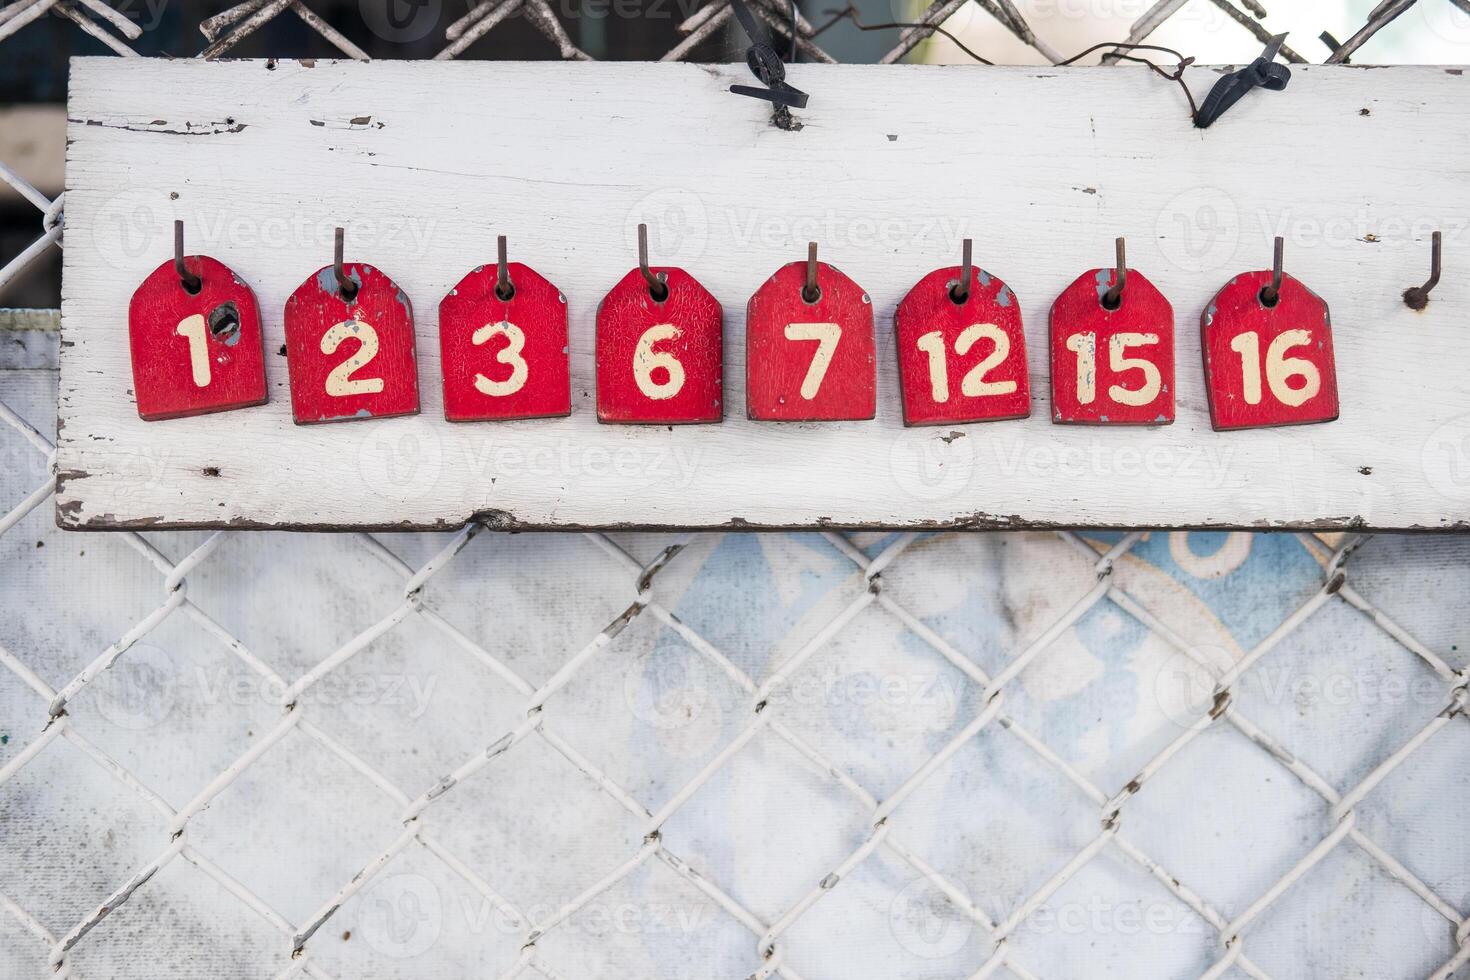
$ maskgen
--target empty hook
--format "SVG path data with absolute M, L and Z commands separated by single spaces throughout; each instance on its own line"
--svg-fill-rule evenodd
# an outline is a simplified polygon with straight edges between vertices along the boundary
M 663 277 L 652 272 L 648 263 L 647 226 L 641 222 L 638 226 L 638 242 L 639 264 L 640 271 L 648 286 L 651 297 L 657 302 L 662 302 L 668 297 L 668 290 Z
M 808 251 L 806 275 L 806 281 L 801 292 L 803 300 L 808 303 L 815 303 L 821 296 L 821 291 L 818 282 L 818 258 L 818 247 L 816 241 L 811 241 L 808 246 Z
M 1430 293 L 1440 281 L 1441 273 L 1441 259 L 1442 235 L 1439 230 L 1432 233 L 1431 252 L 1431 276 L 1422 286 L 1410 287 L 1403 292 L 1404 303 L 1415 311 L 1423 311 L 1427 306 Z
M 174 266 L 182 284 L 186 290 L 192 293 L 197 293 L 202 285 L 202 280 L 196 275 L 187 270 L 184 259 L 184 228 L 182 220 L 174 220 Z
M 1274 307 L 1279 300 L 1283 276 L 1284 239 L 1278 236 L 1274 241 L 1274 250 L 1272 276 L 1271 282 L 1260 291 L 1260 300 L 1265 307 Z
M 1115 284 L 1102 296 L 1102 304 L 1109 309 L 1116 309 L 1120 305 L 1123 292 L 1126 286 L 1127 276 L 1126 247 L 1125 238 L 1119 236 L 1115 241 Z
M 500 234 L 497 238 L 497 277 L 495 289 L 496 296 L 502 301 L 509 301 L 514 295 L 514 286 L 509 276 L 507 257 L 507 237 Z
M 350 301 L 356 296 L 357 286 L 346 274 L 344 267 L 344 230 L 341 226 L 335 228 L 334 247 L 334 259 L 333 266 L 335 278 L 342 298 Z
M 972 276 L 972 239 L 964 238 L 962 245 L 962 263 L 960 279 L 950 287 L 950 298 L 956 303 L 963 303 L 968 299 Z

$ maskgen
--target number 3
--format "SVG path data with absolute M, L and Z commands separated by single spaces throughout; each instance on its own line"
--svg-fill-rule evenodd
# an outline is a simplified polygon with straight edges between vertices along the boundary
M 528 365 L 522 355 L 525 343 L 525 335 L 521 329 L 507 320 L 481 326 L 471 337 L 473 345 L 481 346 L 497 334 L 505 334 L 508 344 L 495 355 L 499 363 L 511 366 L 510 377 L 502 381 L 495 381 L 480 373 L 475 374 L 474 387 L 485 395 L 496 397 L 512 395 L 523 388 L 528 378 Z
M 369 324 L 355 320 L 346 320 L 333 325 L 322 337 L 320 348 L 323 354 L 332 355 L 346 339 L 356 338 L 360 344 L 359 349 L 329 372 L 325 385 L 327 394 L 336 397 L 378 393 L 384 390 L 383 378 L 352 378 L 353 374 L 371 362 L 378 352 L 379 344 L 376 332 Z

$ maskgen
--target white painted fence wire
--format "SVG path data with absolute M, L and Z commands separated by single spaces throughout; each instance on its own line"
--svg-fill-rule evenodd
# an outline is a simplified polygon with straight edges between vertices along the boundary
M 290 673 L 226 621 L 296 620 L 247 597 L 225 616 L 190 585 L 215 570 L 245 594 L 268 582 L 305 602 L 334 591 L 347 603 L 357 584 L 320 572 L 315 536 L 246 533 L 66 535 L 49 528 L 55 454 L 39 418 L 53 414 L 19 384 L 0 386 L 0 495 L 0 673 L 6 716 L 0 716 L 0 934 L 14 941 L 0 959 L 4 975 L 108 976 L 130 961 L 137 976 L 258 976 L 218 964 L 201 931 L 149 939 L 115 923 L 154 890 L 186 888 L 175 869 L 187 865 L 216 885 L 270 976 L 431 975 L 413 959 L 422 930 L 388 931 L 360 961 L 339 953 L 370 891 L 396 915 L 447 917 L 431 877 L 484 904 L 506 938 L 495 955 L 469 959 L 475 976 L 621 976 L 618 957 L 558 952 L 558 935 L 606 936 L 580 918 L 657 867 L 744 939 L 721 959 L 683 932 L 646 930 L 643 955 L 662 976 L 1024 978 L 1124 974 L 1091 948 L 1107 930 L 1091 922 L 1069 960 L 1025 940 L 1080 881 L 1095 895 L 1099 870 L 1168 900 L 1201 929 L 1181 971 L 1140 976 L 1453 976 L 1470 964 L 1470 851 L 1463 845 L 1395 853 L 1428 810 L 1394 805 L 1385 785 L 1407 773 L 1450 814 L 1451 828 L 1425 837 L 1465 845 L 1467 690 L 1470 672 L 1456 642 L 1464 615 L 1464 549 L 1455 538 L 1395 538 L 1372 585 L 1395 592 L 1394 606 L 1449 617 L 1422 627 L 1395 618 L 1354 575 L 1354 556 L 1373 549 L 1364 535 L 1232 536 L 1228 545 L 1306 558 L 1319 580 L 1243 600 L 1282 614 L 1233 654 L 1158 597 L 1137 554 L 1171 534 L 807 535 L 796 548 L 840 565 L 780 656 L 750 657 L 741 628 L 765 591 L 790 590 L 737 565 L 709 617 L 675 612 L 691 576 L 739 535 L 506 537 L 472 524 L 448 536 L 347 535 L 328 546 L 375 559 L 398 591 L 325 656 Z M 270 696 L 271 714 L 249 729 L 203 772 L 162 774 L 89 732 L 73 710 L 104 677 L 184 620 L 205 648 Z M 405 769 L 400 755 L 355 747 L 322 696 L 367 652 L 407 632 L 412 650 L 437 649 L 443 673 L 468 692 L 493 687 L 496 710 L 451 723 L 458 756 Z M 843 739 L 810 724 L 799 692 L 809 671 L 876 628 L 960 693 L 917 753 L 844 752 Z M 572 687 L 606 684 L 605 664 L 651 649 L 710 691 L 728 690 L 722 726 L 661 779 L 617 758 L 567 703 Z M 1060 698 L 1061 711 L 1116 714 L 1146 725 L 1088 764 L 1036 701 L 1081 631 L 1102 614 L 1146 636 L 1193 692 L 1151 714 L 1124 699 Z M 1258 671 L 1324 641 L 1341 664 L 1397 658 L 1386 670 L 1424 693 L 1393 713 L 1359 693 L 1333 731 L 1374 728 L 1373 757 L 1323 772 L 1294 747 L 1322 723 L 1320 698 L 1256 707 L 1243 692 Z M 290 916 L 229 858 L 232 845 L 258 857 L 277 848 L 269 818 L 272 774 L 293 766 L 302 740 L 341 777 L 296 774 L 298 784 L 351 782 L 355 809 L 393 814 L 380 825 L 318 831 L 357 865 L 322 890 L 335 865 L 301 849 Z M 1429 924 L 1407 934 L 1371 902 L 1345 953 L 1308 949 L 1314 930 L 1298 925 L 1287 957 L 1258 937 L 1304 897 L 1302 885 L 1348 852 L 1371 867 L 1363 877 L 1421 909 Z M 575 802 L 540 817 L 564 832 L 529 864 L 566 893 L 536 908 L 512 895 L 466 825 L 488 833 L 483 794 L 508 793 L 530 813 L 541 786 L 568 769 L 582 775 Z M 153 816 L 49 814 L 48 828 L 82 833 L 64 896 L 46 898 L 45 836 L 23 827 L 28 769 L 52 779 L 67 748 Z M 1247 763 L 1219 764 L 1228 748 L 1315 800 L 1283 834 L 1291 852 L 1245 890 L 1200 879 L 1197 851 L 1249 866 L 1267 831 L 1240 813 L 1216 828 L 1199 821 L 1210 793 L 1253 801 L 1260 787 L 1222 783 Z M 964 603 L 992 604 L 1007 585 L 972 558 L 1011 547 L 1048 564 L 1020 622 L 995 649 L 967 648 L 925 600 L 934 589 L 972 589 Z M 154 599 L 82 656 L 66 623 L 43 613 L 101 601 L 36 568 L 46 546 L 137 587 L 134 551 L 157 578 Z M 695 834 L 669 830 L 718 784 L 724 800 L 771 798 L 752 788 L 786 750 L 827 796 L 784 836 L 752 839 L 739 805 Z M 536 541 L 554 556 L 539 574 L 579 581 L 577 567 L 598 562 L 623 610 L 560 649 L 587 614 L 520 596 L 516 565 L 471 588 L 443 586 L 450 568 L 531 561 Z M 137 27 L 102 0 L 18 0 L 0 8 L 0 42 L 52 12 L 126 56 Z M 366 55 L 299 0 L 250 0 L 206 21 L 204 57 L 219 56 L 277 16 L 297 16 L 351 58 Z M 478 2 L 448 28 L 440 58 L 454 57 L 519 12 L 570 58 L 583 58 L 545 0 Z M 842 892 L 866 896 L 879 872 L 898 876 L 885 925 L 916 958 L 901 968 L 868 949 Z M 0 288 L 62 238 L 63 209 L 0 163 L 0 176 L 37 209 L 38 238 L 0 268 Z M 765 854 L 825 856 L 779 903 L 756 898 L 741 865 Z M 48 317 L 13 318 L 0 379 L 47 371 Z M 936 828 L 926 788 L 978 764 L 955 814 L 994 809 L 987 840 L 971 827 Z M 1032 846 L 1026 835 L 1066 812 L 1090 812 L 1091 829 L 1065 852 Z M 635 829 L 580 846 L 579 813 L 601 799 Z M 675 60 L 730 19 L 727 0 L 715 0 L 686 21 Z M 113 823 L 149 834 L 145 857 L 113 877 Z M 1004 852 L 1006 873 L 989 879 L 946 864 L 959 849 Z M 1342 61 L 1412 4 L 1386 1 L 1332 57 Z M 1057 60 L 1008 0 L 979 4 L 1026 44 Z M 902 711 L 886 702 L 867 737 L 912 749 Z M 236 812 L 237 839 L 199 833 L 199 820 L 211 806 Z M 1143 40 L 1185 4 L 1162 0 L 1135 22 L 1130 40 Z M 1150 787 L 1188 771 L 1203 788 L 1149 804 Z M 1433 570 L 1417 605 L 1384 583 L 1416 575 L 1421 558 Z M 528 656 L 539 617 L 563 617 L 541 660 Z M 1150 830 L 1163 821 L 1192 845 L 1156 855 Z M 758 0 L 754 9 L 779 35 L 789 20 L 784 2 Z M 1254 29 L 1255 4 L 1215 0 Z M 791 535 L 740 538 L 778 555 Z M 960 5 L 941 0 L 921 20 L 941 24 Z M 52 786 L 55 806 L 97 806 Z M 896 60 L 923 38 L 914 30 L 883 61 Z M 639 691 L 603 707 L 638 713 Z M 826 58 L 802 20 L 806 55 Z M 1159 933 L 1145 928 L 1127 942 L 1158 945 Z M 1351 962 L 1363 950 L 1377 951 L 1370 967 Z M 1390 819 L 1359 819 L 1374 804 Z

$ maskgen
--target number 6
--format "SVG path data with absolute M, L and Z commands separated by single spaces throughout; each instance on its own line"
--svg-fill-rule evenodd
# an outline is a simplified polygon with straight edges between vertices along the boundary
M 665 323 L 651 326 L 639 337 L 633 357 L 633 371 L 637 386 L 644 395 L 653 400 L 665 400 L 675 397 L 685 384 L 686 376 L 683 366 L 671 352 L 654 350 L 653 345 L 660 342 L 674 340 L 682 336 L 682 331 L 673 324 Z M 669 377 L 662 382 L 656 382 L 652 376 L 652 371 L 661 367 Z

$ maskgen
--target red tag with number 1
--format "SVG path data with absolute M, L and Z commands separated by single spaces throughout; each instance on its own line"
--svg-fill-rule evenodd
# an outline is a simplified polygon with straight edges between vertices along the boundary
M 192 278 L 182 279 L 172 260 L 164 263 L 146 278 L 132 297 L 129 308 L 129 333 L 136 402 L 141 418 L 150 421 L 198 415 L 263 404 L 267 401 L 262 334 L 256 299 L 250 287 L 223 264 L 205 255 L 183 257 L 184 271 Z

